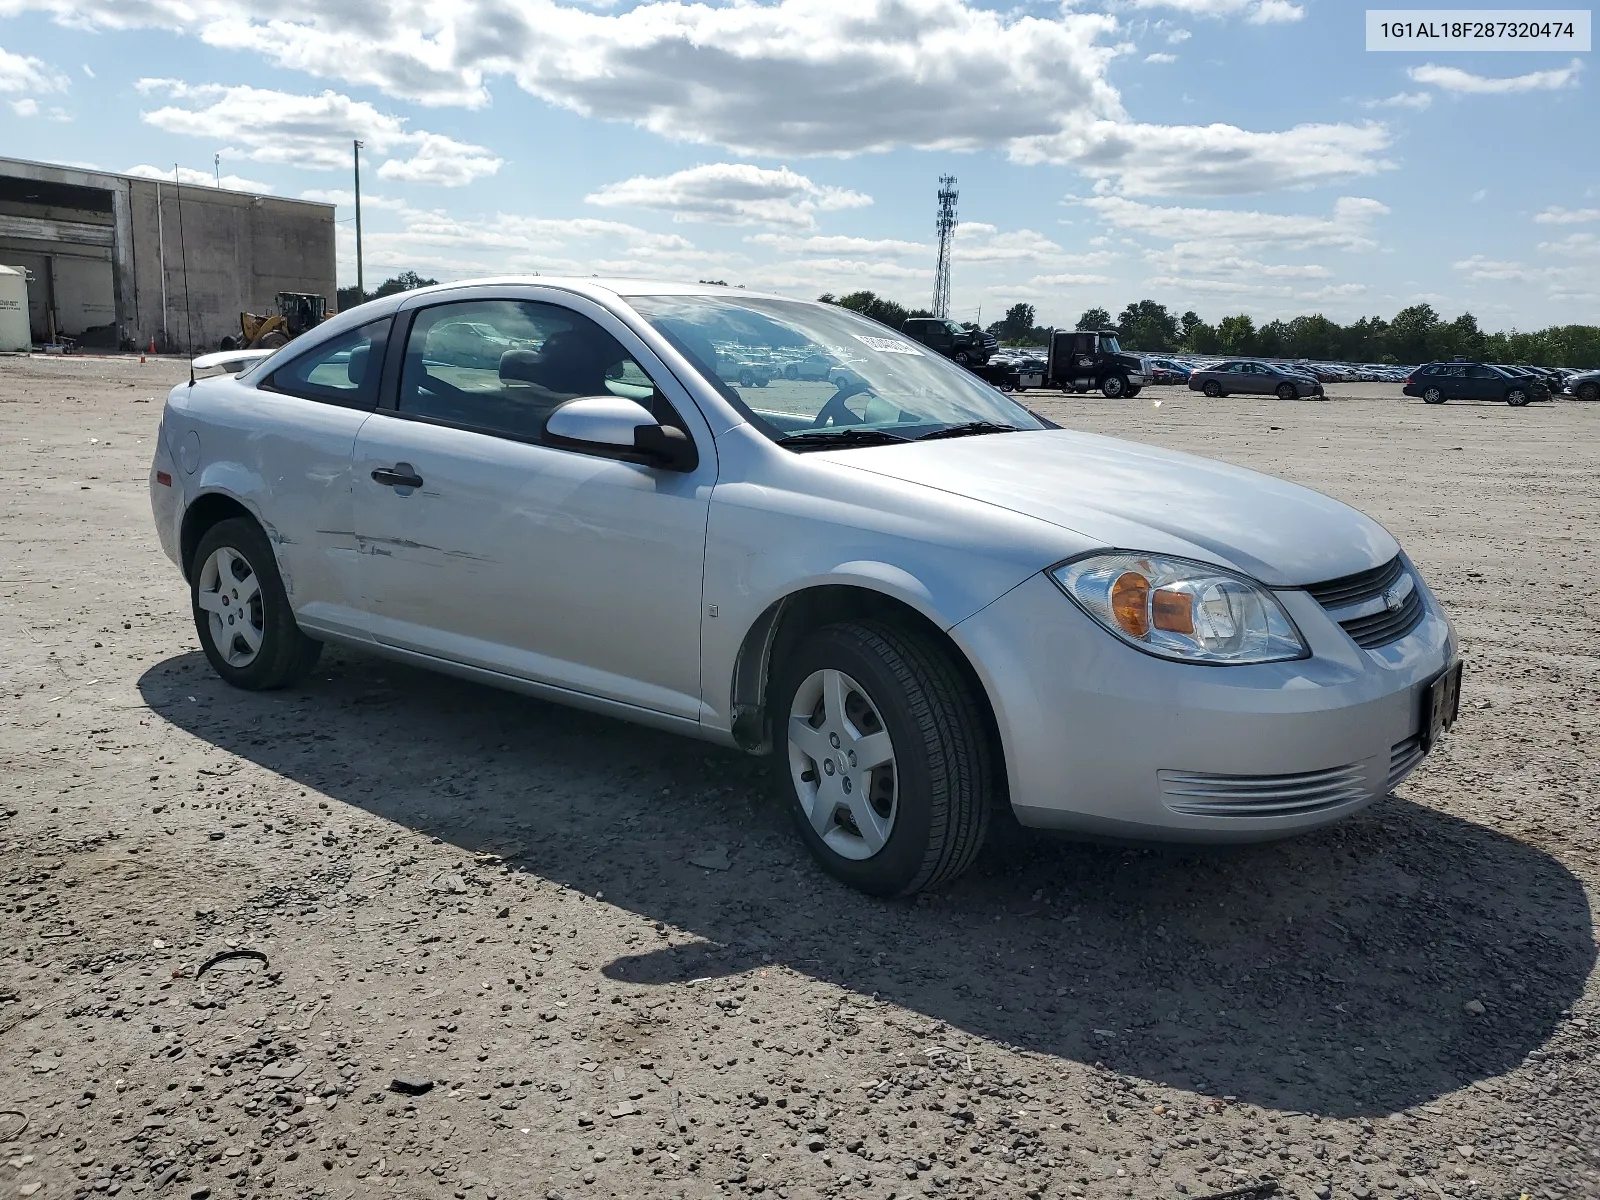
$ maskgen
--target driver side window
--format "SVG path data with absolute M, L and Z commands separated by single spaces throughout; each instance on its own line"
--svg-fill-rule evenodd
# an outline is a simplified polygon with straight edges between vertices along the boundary
M 648 374 L 611 335 L 587 317 L 559 306 L 530 301 L 494 300 L 447 303 L 419 310 L 407 337 L 397 408 L 400 415 L 525 441 L 539 441 L 549 415 L 561 404 L 578 396 L 614 395 L 638 401 L 663 423 L 682 428 L 681 422 Z

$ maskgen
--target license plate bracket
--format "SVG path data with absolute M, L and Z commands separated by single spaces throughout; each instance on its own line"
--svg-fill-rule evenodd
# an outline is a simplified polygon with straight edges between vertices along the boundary
M 1422 747 L 1425 753 L 1452 727 L 1458 717 L 1463 664 L 1458 660 L 1431 682 L 1424 691 L 1422 706 Z

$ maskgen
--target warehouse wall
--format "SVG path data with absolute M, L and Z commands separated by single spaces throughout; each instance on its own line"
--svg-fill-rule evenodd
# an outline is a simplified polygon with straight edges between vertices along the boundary
M 331 312 L 336 304 L 334 207 L 193 185 L 178 189 L 170 183 L 0 157 L 0 261 L 24 264 L 39 281 L 29 292 L 36 337 L 42 340 L 48 329 L 47 301 L 53 296 L 58 331 L 72 337 L 98 325 L 92 344 L 111 347 L 120 342 L 144 349 L 153 339 L 162 349 L 205 351 L 239 329 L 239 312 L 273 313 L 279 291 L 321 294 Z
M 165 262 L 167 343 L 176 348 L 216 349 L 222 337 L 238 331 L 240 312 L 272 313 L 280 290 L 323 295 L 331 312 L 336 302 L 334 223 L 332 207 L 200 187 L 177 188 L 147 180 L 132 180 L 129 200 L 135 253 L 133 262 L 139 329 L 150 331 L 135 339 L 143 346 L 151 336 L 162 342 L 162 266 Z M 187 312 L 183 269 L 187 257 Z

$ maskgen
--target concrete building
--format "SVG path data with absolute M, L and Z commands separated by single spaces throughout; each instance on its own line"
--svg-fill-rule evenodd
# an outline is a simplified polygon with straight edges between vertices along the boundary
M 275 313 L 279 291 L 323 295 L 330 314 L 336 307 L 335 224 L 331 205 L 196 186 L 0 157 L 0 265 L 19 267 L 28 273 L 29 324 L 36 343 L 65 335 L 91 347 L 144 349 L 153 339 L 159 348 L 181 352 L 216 349 L 223 336 L 239 333 L 239 312 Z

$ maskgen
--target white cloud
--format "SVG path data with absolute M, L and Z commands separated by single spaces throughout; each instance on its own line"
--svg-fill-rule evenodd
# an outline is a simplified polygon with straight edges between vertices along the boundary
M 1222 17 L 1241 16 L 1250 23 L 1271 23 L 1297 21 L 1305 15 L 1303 6 L 1283 0 L 1131 0 L 1134 8 L 1169 8 L 1202 17 Z
M 1148 53 L 1143 62 L 1155 64 L 1168 64 L 1175 63 L 1178 59 L 1177 55 L 1169 53 Z
M 69 85 L 67 77 L 37 58 L 10 53 L 0 46 L 0 92 L 25 92 L 48 93 L 66 91 Z M 0 16 L 4 8 L 0 7 Z
M 1274 245 L 1285 248 L 1327 246 L 1350 250 L 1365 250 L 1374 247 L 1369 230 L 1374 219 L 1391 211 L 1379 201 L 1367 198 L 1341 197 L 1335 203 L 1333 215 L 1285 214 L 1256 211 L 1154 206 L 1123 197 L 1101 196 L 1078 200 L 1103 220 L 1122 231 L 1176 243 L 1184 253 L 1236 253 L 1239 247 Z
M 1574 233 L 1558 241 L 1538 243 L 1538 249 L 1542 252 L 1558 255 L 1567 258 L 1600 258 L 1600 236 L 1589 233 Z
M 1013 155 L 1023 161 L 1070 162 L 1108 187 L 1133 195 L 1227 195 L 1315 185 L 1357 176 L 1371 176 L 1394 165 L 1379 156 L 1391 139 L 1384 125 L 1303 124 L 1281 132 L 1255 132 L 1220 123 L 1207 126 L 1173 126 L 1107 121 L 1097 121 L 1059 134 L 1021 140 Z
M 767 169 L 748 164 L 717 163 L 700 165 L 662 177 L 638 176 L 611 184 L 586 197 L 587 202 L 598 206 L 646 208 L 670 212 L 676 222 L 694 221 L 738 225 L 761 225 L 804 231 L 816 228 L 816 213 L 870 206 L 872 197 L 843 188 L 817 184 L 809 178 L 786 167 Z
M 1429 108 L 1434 100 L 1431 92 L 1401 92 L 1386 98 L 1366 101 L 1361 105 L 1366 109 L 1391 108 L 1389 109 L 1404 108 L 1420 111 Z
M 1453 263 L 1454 269 L 1464 272 L 1469 279 L 1477 281 L 1514 282 L 1530 282 L 1536 277 L 1521 262 L 1492 260 L 1481 254 Z
M 272 193 L 275 189 L 269 184 L 231 174 L 221 175 L 220 184 L 223 189 L 257 193 Z M 187 167 L 178 169 L 177 181 L 185 186 L 197 186 L 214 187 L 220 185 L 215 173 Z M 125 169 L 122 174 L 174 183 L 174 171 L 170 168 L 164 168 L 149 164 L 141 164 Z
M 503 161 L 485 148 L 424 131 L 407 131 L 405 119 L 382 112 L 372 105 L 329 90 L 313 97 L 245 86 L 191 85 L 172 79 L 142 79 L 137 86 L 145 94 L 165 93 L 170 99 L 189 103 L 171 104 L 140 114 L 146 123 L 168 132 L 203 138 L 228 146 L 223 155 L 278 165 L 316 169 L 347 169 L 351 166 L 352 140 L 361 139 L 372 154 L 412 152 L 409 158 L 389 158 L 376 168 L 382 178 L 457 187 L 497 171 Z
M 10 102 L 10 107 L 17 116 L 25 118 L 30 118 L 38 115 L 40 111 L 38 100 L 31 98 L 22 98 Z
M 81 68 L 85 76 L 91 79 L 96 78 L 96 75 L 90 64 L 84 63 Z
M 1036 275 L 1029 280 L 1030 284 L 1042 287 L 1085 286 L 1094 286 L 1110 284 L 1110 278 L 1102 275 L 1078 273 L 1058 273 L 1052 274 Z
M 895 239 L 878 239 L 833 235 L 820 235 L 801 237 L 786 234 L 764 233 L 750 236 L 745 239 L 749 243 L 767 247 L 781 254 L 801 255 L 906 257 L 914 255 L 931 257 L 935 253 L 931 244 Z
M 1543 224 L 1555 224 L 1559 225 L 1585 223 L 1600 220 L 1600 208 L 1590 208 L 1571 210 L 1558 206 L 1550 206 L 1535 216 L 1534 221 Z
M 1106 70 L 1123 48 L 1114 15 L 1063 10 L 1047 18 L 992 10 L 968 0 L 778 0 L 757 4 L 649 0 L 607 12 L 561 0 L 483 0 L 445 5 L 412 0 L 327 0 L 316 7 L 279 11 L 231 0 L 0 0 L 0 13 L 38 10 L 89 28 L 158 27 L 264 57 L 269 63 L 432 105 L 481 106 L 489 101 L 488 81 L 507 76 L 532 95 L 584 115 L 636 125 L 672 140 L 769 155 L 847 155 L 906 146 L 944 150 L 1002 150 L 1016 161 L 1070 163 L 1125 194 L 1253 192 L 1367 175 L 1382 169 L 1388 135 L 1382 126 L 1306 125 L 1281 132 L 1140 124 L 1128 116 Z M 1282 0 L 1177 0 L 1165 6 L 1191 15 L 1236 16 L 1255 21 L 1295 19 L 1303 10 Z
M 1473 74 L 1458 68 L 1428 64 L 1410 68 L 1407 74 L 1415 82 L 1428 84 L 1452 93 L 1481 95 L 1518 93 L 1542 90 L 1558 90 L 1576 85 L 1583 66 L 1580 60 L 1573 59 L 1567 67 L 1543 70 L 1512 77 L 1486 77 Z

